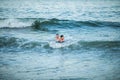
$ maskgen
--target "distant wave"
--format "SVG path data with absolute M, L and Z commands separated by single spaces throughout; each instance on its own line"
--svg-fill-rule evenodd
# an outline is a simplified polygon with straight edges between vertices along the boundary
M 17 18 L 13 19 L 5 18 L 0 18 L 0 28 L 6 29 L 7 28 L 22 28 L 29 27 L 29 29 L 36 20 L 40 21 L 40 25 L 44 27 L 45 26 L 54 26 L 58 27 L 56 26 L 67 27 L 72 27 L 70 26 L 75 27 L 89 26 L 88 27 L 90 26 L 91 27 L 105 27 L 103 26 L 112 27 L 120 27 L 120 23 L 118 22 L 114 22 L 100 21 L 80 21 L 66 20 L 61 20 L 53 18 L 54 19 L 50 19 L 36 18 Z

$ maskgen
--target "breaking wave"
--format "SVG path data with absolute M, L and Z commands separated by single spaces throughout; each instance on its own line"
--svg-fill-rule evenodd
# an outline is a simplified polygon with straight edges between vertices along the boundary
M 46 26 L 53 26 L 53 25 L 57 27 L 57 26 L 66 27 L 77 27 L 86 26 L 95 27 L 99 27 L 103 26 L 104 28 L 104 26 L 113 27 L 120 27 L 120 23 L 118 22 L 114 22 L 100 21 L 80 21 L 66 20 L 61 20 L 53 18 L 54 19 L 50 19 L 36 18 L 15 18 L 11 19 L 7 18 L 0 18 L 0 28 L 20 28 L 31 27 L 33 23 L 34 25 L 35 21 L 39 21 L 41 26 L 45 27 Z
M 73 50 L 88 49 L 96 48 L 97 49 L 111 49 L 112 51 L 112 48 L 120 49 L 120 41 L 79 41 L 75 43 L 71 44 L 69 44 L 66 46 L 59 47 L 59 45 L 57 48 L 50 46 L 49 42 L 32 41 L 27 40 L 23 39 L 19 39 L 14 37 L 10 37 L 5 36 L 1 37 L 0 38 L 0 49 L 5 48 L 5 50 L 10 49 L 12 48 L 13 50 L 20 49 L 28 50 L 32 50 L 36 49 L 34 50 L 49 49 L 49 50 L 56 49 L 62 49 L 60 48 L 64 49 Z M 61 45 L 64 45 L 64 43 L 61 43 Z M 54 43 L 53 45 L 55 45 Z

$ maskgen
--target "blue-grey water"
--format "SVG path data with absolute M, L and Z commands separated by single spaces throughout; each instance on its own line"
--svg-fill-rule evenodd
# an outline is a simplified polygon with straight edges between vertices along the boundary
M 120 0 L 0 0 L 0 80 L 120 80 Z M 65 43 L 55 43 L 55 37 L 56 33 L 65 35 Z

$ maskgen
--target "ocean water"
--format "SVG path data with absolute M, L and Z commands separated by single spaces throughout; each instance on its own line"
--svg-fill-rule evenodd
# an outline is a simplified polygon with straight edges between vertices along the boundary
M 0 0 L 0 80 L 120 80 L 120 0 Z M 61 34 L 59 35 L 64 35 L 65 39 L 65 43 L 59 43 L 55 42 L 55 37 L 56 33 Z

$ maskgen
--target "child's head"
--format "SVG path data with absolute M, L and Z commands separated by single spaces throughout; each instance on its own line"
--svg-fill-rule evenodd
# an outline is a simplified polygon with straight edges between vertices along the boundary
M 60 37 L 64 37 L 62 34 Z

